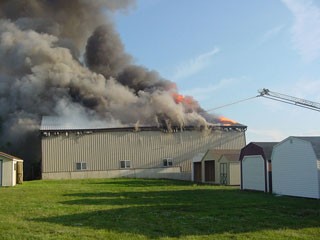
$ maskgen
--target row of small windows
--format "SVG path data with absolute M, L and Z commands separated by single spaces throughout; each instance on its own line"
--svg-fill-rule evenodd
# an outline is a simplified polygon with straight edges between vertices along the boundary
M 126 169 L 131 168 L 131 160 L 121 160 L 120 163 L 120 168 L 122 169 Z M 173 159 L 171 158 L 166 158 L 164 159 L 163 160 L 163 167 L 172 167 L 173 165 Z M 76 170 L 87 170 L 87 163 L 85 162 L 80 162 L 76 163 Z

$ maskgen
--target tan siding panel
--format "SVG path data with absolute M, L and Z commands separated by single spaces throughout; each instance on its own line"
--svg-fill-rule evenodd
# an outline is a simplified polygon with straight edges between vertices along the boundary
M 141 168 L 162 167 L 162 159 L 168 157 L 174 158 L 174 166 L 180 166 L 183 172 L 190 172 L 192 159 L 196 153 L 204 152 L 210 148 L 221 149 L 241 149 L 245 144 L 244 132 L 231 131 L 227 132 L 223 131 L 204 132 L 196 131 L 188 131 L 173 133 L 165 133 L 158 131 L 142 131 L 140 132 L 96 132 L 89 134 L 76 135 L 70 132 L 68 136 L 64 135 L 47 137 L 42 138 L 43 173 L 75 171 L 75 166 L 76 162 L 87 162 L 88 170 L 93 171 L 102 171 L 112 169 L 119 169 L 119 162 L 122 160 L 131 160 L 132 168 Z

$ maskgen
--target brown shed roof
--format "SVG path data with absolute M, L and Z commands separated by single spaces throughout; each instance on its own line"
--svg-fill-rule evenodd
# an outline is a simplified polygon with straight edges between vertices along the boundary
M 254 144 L 261 147 L 263 149 L 266 159 L 267 160 L 271 159 L 271 158 L 273 147 L 274 146 L 280 142 L 253 142 L 253 144 Z
M 206 155 L 210 154 L 214 159 L 212 160 L 219 160 L 222 156 L 226 156 L 230 161 L 237 161 L 239 160 L 240 152 L 242 150 L 230 149 L 209 149 L 206 154 Z M 205 155 L 204 158 L 206 157 Z
M 230 154 L 232 153 L 226 154 L 224 154 L 220 157 L 224 156 L 230 161 L 239 161 L 240 153 L 240 149 L 238 153 Z
M 250 142 L 250 143 L 245 146 L 245 147 L 241 149 L 240 160 L 243 160 L 243 157 L 249 155 L 261 155 L 264 159 L 266 161 L 271 160 L 271 158 L 273 147 L 279 142 Z

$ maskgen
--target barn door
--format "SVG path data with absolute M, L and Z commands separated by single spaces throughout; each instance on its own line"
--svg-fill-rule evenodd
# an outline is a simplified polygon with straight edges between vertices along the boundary
M 2 172 L 3 164 L 3 160 L 0 160 L 0 186 L 2 186 L 2 174 L 3 170 Z
M 215 161 L 213 160 L 209 160 L 211 161 L 205 161 L 205 181 L 208 182 L 215 182 Z
M 194 177 L 194 181 L 196 182 L 200 182 L 202 181 L 201 172 L 201 162 L 194 162 L 193 165 Z
M 227 185 L 227 177 L 228 179 L 227 170 L 227 163 L 220 163 L 220 184 L 225 185 Z

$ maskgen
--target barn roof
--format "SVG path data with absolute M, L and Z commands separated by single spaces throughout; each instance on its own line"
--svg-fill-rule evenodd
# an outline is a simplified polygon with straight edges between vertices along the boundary
M 296 138 L 310 142 L 313 148 L 318 160 L 320 160 L 320 137 L 318 136 L 313 136 L 315 137 L 310 136 L 308 137 L 293 137 Z
M 47 116 L 43 116 L 42 119 L 40 129 L 41 131 L 52 130 L 81 130 L 99 129 L 112 128 L 118 127 L 122 126 L 119 124 L 111 123 L 107 124 L 107 122 L 98 121 L 92 120 L 94 121 L 82 121 L 78 119 L 74 119 L 68 120 L 65 118 L 61 117 Z
M 95 131 L 102 130 L 117 131 L 132 130 L 136 129 L 143 130 L 162 130 L 162 128 L 155 126 L 148 125 L 140 126 L 142 125 L 136 126 L 132 125 L 130 126 L 122 124 L 116 121 L 110 122 L 99 120 L 77 119 L 69 119 L 61 117 L 49 116 L 43 116 L 41 122 L 40 131 L 44 132 L 45 131 L 88 131 L 97 130 Z M 228 124 L 224 125 L 220 124 L 210 124 L 209 127 L 223 129 L 228 131 L 229 130 L 245 131 L 247 128 L 247 126 L 237 123 L 235 124 Z M 190 126 L 185 126 L 184 129 L 187 130 L 191 130 L 198 129 L 198 127 Z M 178 130 L 180 127 L 173 127 L 172 126 L 173 130 Z

